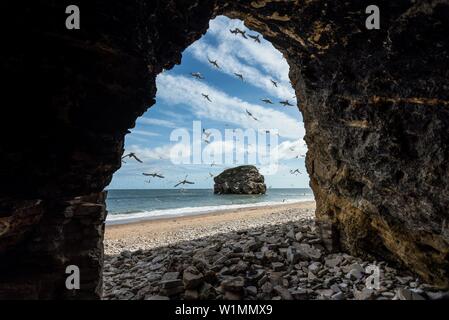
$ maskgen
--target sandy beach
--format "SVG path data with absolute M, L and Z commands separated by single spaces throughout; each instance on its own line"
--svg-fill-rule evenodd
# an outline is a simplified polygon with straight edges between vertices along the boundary
M 266 225 L 284 224 L 290 221 L 294 221 L 308 217 L 313 218 L 315 207 L 315 201 L 309 201 L 291 204 L 275 205 L 262 207 L 244 208 L 239 209 L 218 211 L 205 214 L 163 219 L 151 220 L 119 225 L 107 225 L 105 233 L 105 254 L 116 254 L 124 250 L 132 251 L 142 249 L 150 249 L 183 241 L 186 241 L 217 234 L 254 228 Z

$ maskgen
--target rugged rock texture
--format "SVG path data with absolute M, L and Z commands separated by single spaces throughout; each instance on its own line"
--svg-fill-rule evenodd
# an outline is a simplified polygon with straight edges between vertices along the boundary
M 7 12 L 0 22 L 2 45 L 0 64 L 5 102 L 0 119 L 0 133 L 3 138 L 0 147 L 0 238 L 1 262 L 0 283 L 9 283 L 23 297 L 47 298 L 67 296 L 61 272 L 48 272 L 75 262 L 93 267 L 81 272 L 88 284 L 85 290 L 72 293 L 74 297 L 96 297 L 101 271 L 101 227 L 104 216 L 104 201 L 101 192 L 119 167 L 124 137 L 138 116 L 154 103 L 156 74 L 180 62 L 181 52 L 206 31 L 210 19 L 219 13 L 244 19 L 248 27 L 260 32 L 282 52 L 290 64 L 290 77 L 299 99 L 304 118 L 308 148 L 307 167 L 317 202 L 317 217 L 328 248 L 346 250 L 355 255 L 378 255 L 400 261 L 430 282 L 443 286 L 449 286 L 449 233 L 447 216 L 449 211 L 449 47 L 447 35 L 449 28 L 449 5 L 447 0 L 411 1 L 375 1 L 381 9 L 381 30 L 369 31 L 364 28 L 366 2 L 353 0 L 335 3 L 323 0 L 272 1 L 178 0 L 157 1 L 137 0 L 113 2 L 97 0 L 79 2 L 82 16 L 81 30 L 76 31 L 64 29 L 66 1 L 37 1 L 25 4 L 5 2 L 0 5 L 1 12 Z M 81 223 L 76 214 L 68 217 L 65 213 L 71 199 L 86 204 L 94 203 L 99 208 Z M 2 285 L 3 297 L 12 293 Z M 36 241 L 42 243 L 42 251 L 34 246 Z M 85 230 L 98 230 L 86 236 Z
M 264 182 L 264 176 L 260 174 L 256 167 L 251 165 L 245 165 L 225 170 L 214 178 L 214 193 L 219 194 L 265 194 L 266 190 L 266 186 Z

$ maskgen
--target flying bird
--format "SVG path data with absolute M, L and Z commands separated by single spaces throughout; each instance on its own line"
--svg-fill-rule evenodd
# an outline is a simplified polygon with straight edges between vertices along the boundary
M 210 177 L 213 178 L 215 176 L 213 174 L 209 172 Z
M 297 174 L 295 175 L 300 174 L 302 173 L 298 170 L 300 169 L 296 169 L 294 170 L 290 170 L 291 175 L 292 174 Z
M 141 173 L 145 176 L 149 176 L 154 178 L 158 177 L 156 178 L 163 178 L 161 179 L 166 178 L 162 175 L 157 173 Z
M 207 132 L 206 129 L 203 128 L 203 134 L 206 138 L 207 140 L 211 134 L 211 132 Z
M 129 158 L 133 158 L 140 163 L 142 163 L 144 162 L 140 160 L 135 154 L 135 153 L 132 152 L 127 154 L 123 156 L 122 156 L 121 160 L 122 159 L 123 162 L 123 159 L 128 157 Z
M 204 139 L 204 141 L 206 144 L 210 144 L 210 141 L 208 139 Z
M 183 184 L 181 185 L 190 184 L 194 184 L 194 182 L 187 181 L 187 174 L 185 178 L 183 178 L 185 179 L 177 183 L 174 187 L 175 188 L 180 185 Z
M 214 61 L 209 58 L 208 59 L 209 63 L 216 67 L 216 68 L 220 69 L 220 67 L 217 62 L 217 60 Z
M 212 102 L 210 98 L 209 99 L 209 95 L 207 95 L 203 93 L 202 92 L 202 96 L 210 102 Z
M 230 30 L 230 32 L 236 35 L 239 34 L 241 34 L 243 38 L 247 39 L 246 35 L 246 31 L 243 31 L 238 28 L 233 29 L 235 30 Z
M 253 114 L 246 109 L 245 109 L 248 116 L 249 116 L 255 120 L 255 121 L 259 121 L 258 120 L 257 118 L 253 116 Z
M 267 99 L 261 99 L 262 102 L 269 104 L 273 104 L 273 103 L 270 99 L 266 98 Z
M 241 79 L 243 82 L 244 80 L 243 75 L 238 73 L 234 73 L 234 75 Z
M 248 34 L 248 36 L 254 40 L 255 42 L 260 43 L 261 43 L 260 39 L 259 38 L 260 35 L 252 35 Z
M 278 87 L 278 83 L 275 81 L 271 79 L 270 80 L 275 87 Z
M 192 72 L 194 73 L 190 73 L 192 77 L 193 75 L 193 77 L 198 79 L 200 80 L 205 79 L 203 75 L 202 77 L 202 74 L 198 72 Z
M 283 101 L 280 101 L 280 105 L 281 104 L 285 106 L 294 106 L 287 100 Z

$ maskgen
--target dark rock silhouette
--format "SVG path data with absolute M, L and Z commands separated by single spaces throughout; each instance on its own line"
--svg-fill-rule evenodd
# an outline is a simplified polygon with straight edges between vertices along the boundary
M 267 188 L 264 182 L 264 176 L 260 174 L 257 168 L 251 165 L 246 165 L 228 169 L 214 178 L 214 194 L 265 194 Z

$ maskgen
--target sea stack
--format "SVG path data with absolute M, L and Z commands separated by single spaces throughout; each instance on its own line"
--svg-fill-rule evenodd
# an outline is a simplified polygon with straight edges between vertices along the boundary
M 214 194 L 265 194 L 266 190 L 266 186 L 264 182 L 264 176 L 260 174 L 257 168 L 251 165 L 246 165 L 228 169 L 227 169 L 214 178 Z

